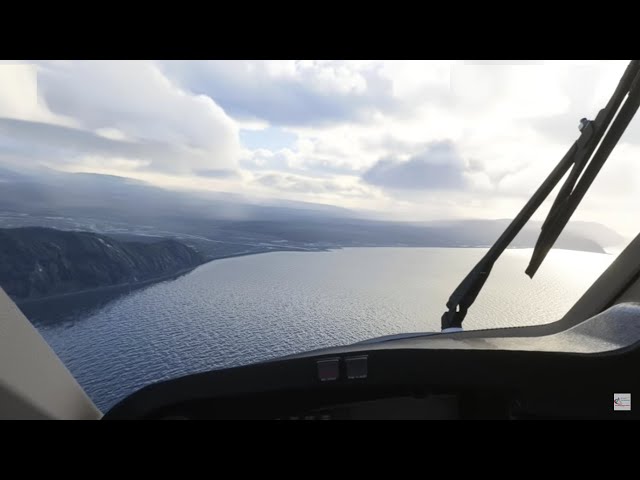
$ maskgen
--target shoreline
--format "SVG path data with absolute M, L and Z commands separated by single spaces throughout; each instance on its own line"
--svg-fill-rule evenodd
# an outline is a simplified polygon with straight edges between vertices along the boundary
M 264 250 L 266 251 L 245 252 L 226 255 L 210 259 L 198 265 L 180 270 L 172 273 L 136 282 L 121 283 L 112 285 L 108 285 L 87 289 L 79 290 L 34 298 L 29 298 L 20 300 L 12 299 L 17 306 L 23 306 L 34 305 L 38 303 L 86 294 L 103 292 L 107 293 L 111 292 L 115 292 L 128 289 L 135 290 L 154 284 L 169 280 L 173 280 L 189 273 L 199 267 L 215 261 L 230 258 L 267 253 L 274 251 L 288 251 L 286 250 Z
M 107 293 L 122 290 L 122 294 L 127 290 L 135 290 L 161 282 L 176 279 L 191 272 L 197 268 L 215 261 L 246 256 L 277 252 L 297 252 L 304 253 L 327 252 L 349 248 L 464 248 L 471 249 L 482 248 L 487 249 L 491 246 L 431 246 L 417 247 L 404 245 L 400 246 L 347 246 L 319 247 L 314 249 L 290 248 L 282 248 L 259 251 L 234 253 L 209 259 L 198 265 L 184 269 L 168 274 L 133 283 L 124 283 L 109 285 L 40 297 L 21 300 L 12 299 L 17 306 L 23 306 L 35 305 L 39 303 L 54 300 L 58 300 L 66 297 L 70 298 L 79 295 L 103 292 Z M 583 250 L 559 249 L 564 250 L 611 255 L 611 253 L 604 251 L 598 252 Z M 534 247 L 525 247 L 515 246 L 513 247 L 508 247 L 507 250 L 513 249 L 517 250 L 524 249 L 531 249 Z

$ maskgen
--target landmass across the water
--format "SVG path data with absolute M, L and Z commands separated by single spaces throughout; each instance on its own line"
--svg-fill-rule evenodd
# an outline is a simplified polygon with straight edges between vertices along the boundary
M 83 291 L 108 288 L 128 288 L 166 279 L 185 273 L 207 261 L 235 256 L 282 251 L 312 252 L 351 247 L 490 247 L 509 224 L 509 219 L 462 220 L 403 222 L 382 220 L 337 207 L 288 201 L 277 201 L 267 204 L 230 194 L 216 193 L 173 192 L 128 179 L 103 175 L 44 172 L 40 174 L 24 174 L 0 170 L 0 284 L 14 300 L 20 302 Z M 618 234 L 605 226 L 591 222 L 570 222 L 553 247 L 563 249 L 605 253 L 605 247 L 620 244 L 623 240 Z M 510 248 L 532 248 L 540 233 L 540 223 L 531 221 L 511 243 Z
M 481 244 L 474 245 L 448 240 L 442 229 L 436 236 L 426 236 L 420 241 L 416 238 L 411 239 L 414 243 L 385 245 L 383 241 L 375 242 L 376 236 L 367 242 L 321 243 L 312 244 L 301 242 L 297 245 L 289 242 L 249 244 L 228 244 L 204 238 L 198 239 L 186 237 L 189 244 L 170 238 L 117 233 L 112 235 L 103 235 L 90 232 L 70 231 L 39 227 L 23 227 L 10 229 L 0 229 L 0 285 L 18 304 L 78 293 L 110 289 L 115 291 L 136 288 L 177 277 L 206 262 L 218 259 L 278 251 L 324 251 L 343 247 L 366 246 L 407 246 L 471 248 L 490 246 Z M 572 249 L 603 253 L 603 249 L 593 241 L 580 238 Z M 526 248 L 534 245 L 525 239 L 515 243 L 512 248 Z
M 206 258 L 192 248 L 174 240 L 166 239 L 151 243 L 131 242 L 122 242 L 106 236 L 88 232 L 74 232 L 38 227 L 0 230 L 0 284 L 13 299 L 22 300 L 47 297 L 108 286 L 141 283 L 186 271 L 205 262 Z

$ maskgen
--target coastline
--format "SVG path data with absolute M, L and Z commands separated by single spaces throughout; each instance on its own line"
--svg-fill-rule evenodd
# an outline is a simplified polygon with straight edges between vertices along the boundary
M 96 293 L 126 293 L 127 290 L 135 290 L 158 283 L 169 280 L 173 280 L 187 274 L 201 266 L 218 260 L 273 252 L 292 251 L 307 251 L 311 252 L 320 251 L 328 251 L 328 249 L 307 250 L 281 248 L 275 249 L 235 253 L 208 259 L 201 264 L 164 275 L 147 279 L 139 282 L 130 282 L 111 285 L 107 285 L 88 289 L 78 290 L 33 298 L 21 299 L 12 299 L 17 306 L 33 306 L 39 303 L 66 298 L 72 298 L 75 296 Z
M 20 300 L 12 299 L 17 306 L 24 306 L 33 305 L 42 302 L 72 297 L 78 295 L 102 292 L 106 293 L 129 289 L 133 290 L 164 281 L 178 278 L 192 271 L 196 268 L 209 262 L 205 262 L 202 264 L 158 277 L 151 278 L 146 280 L 132 283 L 130 282 L 111 285 L 107 285 L 94 288 L 79 290 L 34 298 Z
M 189 273 L 201 266 L 218 260 L 276 252 L 302 252 L 306 253 L 319 252 L 324 252 L 346 248 L 406 248 L 409 246 L 403 245 L 396 245 L 394 246 L 349 246 L 319 247 L 313 249 L 291 248 L 282 248 L 257 251 L 248 251 L 219 256 L 220 257 L 211 258 L 198 265 L 160 276 L 133 283 L 129 282 L 112 285 L 107 285 L 94 288 L 79 290 L 34 298 L 22 299 L 12 299 L 17 306 L 35 306 L 42 302 L 71 298 L 76 296 L 97 293 L 125 293 L 168 280 L 173 280 Z M 412 248 L 489 248 L 490 246 L 458 245 L 460 246 L 434 247 L 436 246 L 422 247 L 408 247 Z M 599 252 L 584 250 L 571 250 L 574 251 L 583 251 L 589 253 L 594 253 L 611 254 L 605 251 Z M 531 247 L 512 246 L 507 249 L 526 249 Z

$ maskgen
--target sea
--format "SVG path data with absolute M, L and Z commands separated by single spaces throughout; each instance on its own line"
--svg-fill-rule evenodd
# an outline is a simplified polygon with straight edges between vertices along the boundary
M 324 252 L 275 252 L 211 261 L 180 277 L 137 289 L 84 293 L 20 306 L 102 412 L 145 385 L 192 373 L 243 365 L 317 348 L 343 345 L 389 334 L 438 331 L 448 296 L 487 250 L 483 248 L 374 248 L 342 248 Z M 464 321 L 465 330 L 545 324 L 560 319 L 614 259 L 614 255 L 553 249 L 533 279 L 524 274 L 532 249 L 508 249 L 497 262 L 490 277 Z

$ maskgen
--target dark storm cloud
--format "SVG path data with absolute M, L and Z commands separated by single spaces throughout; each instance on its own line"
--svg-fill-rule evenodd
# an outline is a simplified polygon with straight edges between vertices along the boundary
M 395 189 L 426 190 L 438 190 L 463 188 L 466 182 L 463 175 L 464 163 L 451 142 L 445 141 L 433 143 L 421 153 L 416 155 L 403 162 L 391 157 L 384 158 L 380 160 L 364 173 L 362 177 L 365 182 L 386 188 Z

